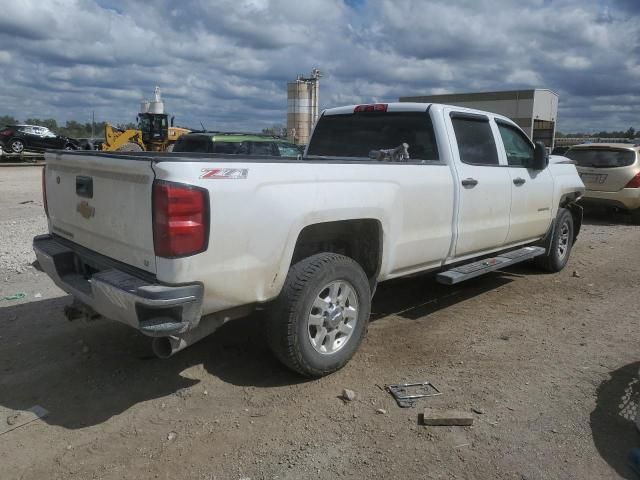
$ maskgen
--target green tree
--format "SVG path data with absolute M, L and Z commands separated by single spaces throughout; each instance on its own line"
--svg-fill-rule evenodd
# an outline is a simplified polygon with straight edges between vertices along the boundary
M 625 132 L 625 137 L 631 139 L 635 138 L 636 134 L 635 128 L 631 127 Z
M 34 119 L 30 118 L 25 121 L 26 124 L 42 126 L 48 128 L 52 131 L 58 133 L 58 128 L 57 121 L 51 118 L 47 119 Z
M 281 124 L 275 124 L 271 126 L 266 128 L 262 128 L 262 133 L 266 135 L 281 136 L 286 136 L 287 132 L 286 127 L 285 127 Z
M 20 123 L 17 119 L 12 116 L 6 115 L 1 115 L 0 118 L 0 127 L 3 127 L 7 125 L 14 125 Z

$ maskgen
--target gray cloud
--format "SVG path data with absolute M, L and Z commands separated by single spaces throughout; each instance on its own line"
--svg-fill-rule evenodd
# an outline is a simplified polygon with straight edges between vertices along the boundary
M 98 118 L 118 123 L 134 120 L 140 100 L 151 95 L 154 85 L 161 85 L 168 107 L 182 125 L 198 126 L 202 120 L 208 128 L 256 130 L 270 124 L 284 122 L 286 113 L 286 82 L 316 66 L 322 69 L 321 102 L 326 107 L 349 103 L 396 100 L 400 95 L 528 88 L 551 88 L 560 94 L 559 128 L 563 130 L 590 130 L 639 128 L 640 95 L 637 86 L 640 82 L 640 4 L 635 0 L 473 0 L 451 1 L 372 0 L 242 0 L 194 1 L 152 0 L 143 3 L 130 0 L 24 0 L 10 3 L 0 21 L 0 114 L 11 114 L 22 119 L 35 116 L 87 120 L 94 109 Z

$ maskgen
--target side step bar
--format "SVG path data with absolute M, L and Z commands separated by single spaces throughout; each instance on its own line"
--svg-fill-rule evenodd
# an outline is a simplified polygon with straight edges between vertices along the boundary
M 545 248 L 536 246 L 529 246 L 520 249 L 501 254 L 495 257 L 489 258 L 471 263 L 458 266 L 450 270 L 438 274 L 436 279 L 440 284 L 452 285 L 473 278 L 477 277 L 486 273 L 500 269 L 528 260 L 537 256 L 545 254 Z

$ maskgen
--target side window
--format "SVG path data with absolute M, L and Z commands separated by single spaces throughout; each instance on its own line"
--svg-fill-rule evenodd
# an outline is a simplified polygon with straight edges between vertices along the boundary
M 215 142 L 213 145 L 213 150 L 215 153 L 230 154 L 239 154 L 241 145 L 237 142 L 226 142 Z
M 525 136 L 518 130 L 505 124 L 498 122 L 498 127 L 505 149 L 509 166 L 527 167 L 527 165 L 531 165 L 534 157 L 534 148 Z
M 249 142 L 251 155 L 261 155 L 270 156 L 274 155 L 273 147 L 271 142 Z
M 488 118 L 484 117 L 458 116 L 453 115 L 452 122 L 456 137 L 461 160 L 464 163 L 476 165 L 498 165 L 499 163 L 495 141 L 493 135 Z
M 278 151 L 279 155 L 283 157 L 297 157 L 300 153 L 299 149 L 294 145 L 278 143 L 276 144 Z

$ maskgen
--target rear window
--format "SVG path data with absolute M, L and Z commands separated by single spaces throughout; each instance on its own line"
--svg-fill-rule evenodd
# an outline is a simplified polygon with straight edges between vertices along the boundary
M 173 152 L 209 153 L 210 151 L 211 139 L 206 136 L 191 136 L 183 135 L 176 141 Z
M 578 166 L 600 168 L 610 168 L 630 166 L 635 162 L 636 155 L 634 151 L 609 148 L 580 148 L 578 149 L 571 149 L 566 152 L 565 156 L 577 162 Z
M 438 153 L 432 122 L 427 112 L 367 112 L 342 115 L 330 115 L 321 117 L 313 133 L 307 152 L 308 156 L 327 156 L 369 158 L 370 150 L 393 149 L 405 142 L 409 145 L 409 153 L 411 160 L 439 160 Z

